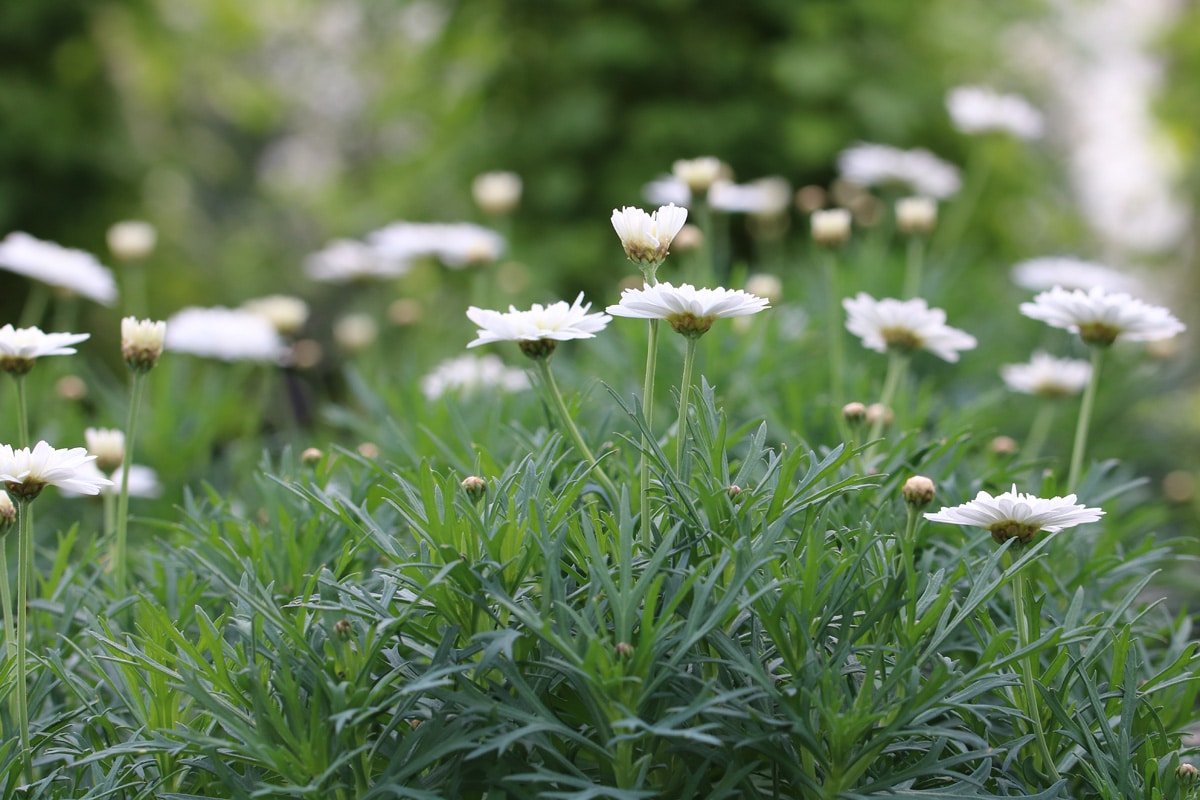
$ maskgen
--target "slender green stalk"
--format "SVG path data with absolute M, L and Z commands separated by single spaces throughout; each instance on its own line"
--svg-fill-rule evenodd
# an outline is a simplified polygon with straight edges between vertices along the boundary
M 894 349 L 889 352 L 888 367 L 880 400 L 880 413 L 872 424 L 867 441 L 872 442 L 880 438 L 883 428 L 886 423 L 887 412 L 890 408 L 907 368 L 909 357 L 906 353 Z M 869 456 L 875 445 L 873 443 L 864 454 L 864 458 L 869 465 Z
M 677 446 L 676 459 L 677 471 L 681 476 L 685 474 L 684 461 L 686 455 L 687 425 L 690 392 L 698 338 L 696 335 L 687 335 L 686 340 L 686 347 L 679 399 L 679 418 L 677 428 Z
M 17 392 L 17 404 L 19 447 L 31 447 L 29 428 L 25 374 L 14 374 Z
M 593 473 L 598 481 L 609 495 L 610 501 L 615 504 L 619 501 L 619 493 L 616 486 L 599 465 L 595 457 L 583 438 L 568 410 L 551 371 L 548 356 L 535 359 L 543 387 L 551 406 L 556 413 L 565 432 L 579 452 L 593 467 Z
M 1100 346 L 1092 346 L 1091 367 L 1091 375 L 1083 396 L 1075 436 L 1070 465 L 1068 480 L 1068 492 L 1074 492 L 1081 476 L 1090 422 L 1099 380 L 1101 364 L 1105 349 Z
M 3 635 L 4 647 L 9 655 L 15 655 L 16 648 L 15 635 L 13 631 L 13 609 L 8 569 L 7 548 L 8 537 L 4 536 L 0 538 L 0 611 L 3 615 Z
M 32 531 L 31 498 L 21 498 L 17 500 L 18 512 L 18 562 L 16 608 L 16 660 L 17 674 L 16 701 L 22 763 L 26 780 L 32 782 L 34 777 L 30 741 L 27 678 L 27 614 L 29 583 L 32 571 L 32 558 L 33 536 Z
M 915 564 L 915 543 L 919 525 L 922 515 L 920 509 L 908 503 L 907 508 L 907 521 L 904 535 L 900 543 L 906 580 L 906 593 L 908 604 L 908 624 L 910 628 L 916 626 L 918 579 Z
M 828 288 L 827 332 L 828 342 L 828 356 L 830 360 L 831 404 L 840 429 L 844 428 L 841 411 L 844 404 L 845 362 L 842 328 L 842 312 L 837 284 L 837 262 L 833 251 L 828 251 L 823 262 Z M 843 429 L 843 438 L 847 438 Z
M 125 450 L 121 466 L 121 485 L 119 489 L 115 539 L 112 557 L 116 597 L 121 598 L 125 596 L 127 584 L 127 540 L 130 467 L 133 459 L 133 448 L 136 430 L 136 421 L 145 379 L 145 372 L 132 371 L 131 397 L 125 434 Z
M 1024 449 L 1025 458 L 1031 461 L 1037 459 L 1046 443 L 1057 408 L 1055 400 L 1047 398 L 1042 400 L 1031 425 Z
M 906 299 L 916 297 L 920 295 L 924 264 L 924 255 L 925 249 L 923 237 L 916 235 L 908 237 L 906 271 L 903 297 Z
M 642 409 L 647 431 L 652 430 L 653 401 L 658 343 L 659 320 L 653 319 L 648 321 L 648 334 L 647 357 L 643 390 Z M 640 507 L 642 542 L 649 549 L 651 542 L 650 488 L 649 455 L 650 443 L 648 434 L 644 432 L 641 438 L 641 452 L 639 468 L 640 484 Z
M 717 248 L 716 233 L 714 229 L 712 209 L 705 198 L 696 203 L 695 211 L 698 225 L 703 235 L 703 242 L 702 249 L 704 258 L 700 259 L 700 273 L 697 278 L 697 285 L 707 285 L 709 281 L 714 279 L 718 273 L 718 264 L 719 256 Z
M 40 323 L 48 305 L 50 297 L 50 292 L 48 286 L 34 280 L 31 285 L 17 325 L 18 328 L 26 328 L 36 326 Z
M 1056 781 L 1061 778 L 1054 760 L 1050 754 L 1039 708 L 1039 698 L 1036 688 L 1036 678 L 1034 673 L 1037 666 L 1036 655 L 1030 654 L 1018 661 L 1018 667 L 1021 674 L 1024 711 L 1031 721 L 1040 757 Z M 1030 590 L 1023 570 L 1018 570 L 1013 577 L 1012 587 L 1015 619 L 1018 637 L 1018 649 L 1024 649 L 1031 644 L 1029 610 L 1026 605 L 1026 592 Z

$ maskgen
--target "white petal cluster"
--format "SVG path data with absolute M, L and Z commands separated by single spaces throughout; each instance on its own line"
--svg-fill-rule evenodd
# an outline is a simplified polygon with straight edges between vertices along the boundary
M 1052 397 L 1075 395 L 1083 391 L 1090 379 L 1092 372 L 1092 365 L 1086 360 L 1055 357 L 1039 350 L 1033 354 L 1030 362 L 1023 364 L 1009 364 L 1001 367 L 1002 378 L 1009 390 L 1020 393 Z
M 958 361 L 959 351 L 975 348 L 977 339 L 963 331 L 946 325 L 946 313 L 940 308 L 929 308 L 924 298 L 901 300 L 889 298 L 879 300 L 860 292 L 856 297 L 843 299 L 843 306 L 848 313 L 846 327 L 852 333 L 860 337 L 864 346 L 878 352 L 885 352 L 891 348 L 911 351 L 924 348 L 950 363 Z
M 973 134 L 992 132 L 1004 132 L 1026 140 L 1041 138 L 1044 128 L 1044 116 L 1020 95 L 999 93 L 990 88 L 981 86 L 961 86 L 951 90 L 946 97 L 946 108 L 955 127 L 962 133 Z
M 657 206 L 663 206 L 674 205 L 687 208 L 692 205 L 692 193 L 687 183 L 672 175 L 658 177 L 643 187 L 642 194 L 647 203 Z
M 999 543 L 1015 536 L 1023 542 L 1029 541 L 1038 531 L 1055 532 L 1081 524 L 1098 521 L 1105 512 L 1098 508 L 1089 508 L 1076 502 L 1076 494 L 1046 499 L 1018 492 L 1014 484 L 1011 490 L 994 497 L 986 491 L 980 491 L 974 500 L 955 507 L 944 507 L 939 511 L 925 514 L 926 519 L 934 522 L 979 527 L 989 530 Z
M 109 249 L 116 258 L 126 261 L 138 260 L 148 257 L 153 251 L 157 242 L 157 231 L 151 223 L 141 220 L 126 220 L 113 224 L 108 230 L 106 236 Z
M 129 497 L 155 498 L 161 496 L 163 488 L 156 471 L 151 467 L 132 463 L 129 467 Z M 100 484 L 100 495 L 118 495 L 122 485 L 122 469 L 117 469 L 107 475 L 95 462 L 88 462 L 80 468 L 77 478 L 95 482 L 107 480 L 108 484 Z M 64 488 L 63 494 L 69 496 L 77 496 L 83 493 Z
M 1078 290 L 1069 291 L 1060 287 L 1036 295 L 1033 301 L 1020 304 L 1020 312 L 1026 316 L 1078 334 L 1089 344 L 1110 344 L 1118 338 L 1133 341 L 1154 341 L 1172 337 L 1185 330 L 1185 326 L 1164 307 L 1150 305 L 1123 292 L 1111 293 L 1098 286 L 1088 291 Z
M 790 207 L 792 196 L 791 186 L 786 179 L 779 177 L 767 177 L 744 184 L 736 184 L 729 181 L 718 181 L 711 186 L 708 193 L 708 202 L 713 209 L 727 213 L 743 213 L 759 216 L 775 216 L 783 213 Z
M 313 280 L 324 282 L 341 283 L 364 281 L 388 280 L 405 274 L 412 269 L 408 260 L 386 256 L 368 244 L 355 240 L 339 239 L 333 241 L 323 249 L 308 256 L 304 262 L 306 274 Z
M 89 427 L 84 432 L 85 443 L 87 451 L 95 456 L 97 468 L 114 469 L 120 465 L 124 459 L 125 453 L 125 436 L 123 431 L 116 429 L 108 429 Z
M 680 159 L 675 161 L 672 166 L 672 173 L 674 177 L 685 184 L 691 192 L 702 194 L 707 191 L 721 178 L 725 171 L 725 166 L 718 157 L 706 156 L 692 159 Z
M 491 354 L 480 357 L 470 353 L 442 362 L 421 379 L 421 391 L 428 400 L 436 400 L 447 394 L 471 395 L 486 390 L 493 390 L 508 393 L 526 390 L 531 386 L 528 375 L 524 370 L 508 367 L 498 356 Z
M 9 493 L 15 497 L 35 497 L 46 486 L 53 485 L 79 494 L 94 495 L 99 493 L 103 487 L 111 485 L 111 481 L 101 476 L 90 474 L 87 468 L 96 459 L 84 447 L 56 449 L 44 441 L 40 441 L 32 448 L 13 449 L 10 445 L 0 445 L 0 482 L 4 483 Z
M 640 264 L 660 264 L 668 255 L 670 246 L 675 237 L 683 227 L 687 218 L 687 209 L 670 204 L 650 213 L 636 207 L 624 207 L 619 210 L 614 209 L 611 216 L 611 222 L 629 259 Z
M 477 206 L 486 214 L 499 215 L 509 214 L 516 210 L 521 200 L 523 185 L 520 175 L 510 171 L 492 171 L 477 175 L 472 182 L 472 196 Z
M 813 240 L 819 244 L 826 246 L 835 246 L 843 244 L 849 239 L 851 233 L 852 215 L 848 209 L 842 208 L 832 208 L 830 209 L 819 209 L 812 212 L 810 219 L 810 227 Z
M 838 157 L 838 165 L 841 176 L 850 182 L 863 186 L 874 186 L 898 183 L 908 187 L 916 194 L 943 200 L 957 193 L 961 187 L 961 177 L 958 169 L 924 149 L 905 150 L 881 144 L 859 143 L 841 152 Z
M 425 257 L 435 258 L 446 266 L 455 269 L 494 262 L 505 252 L 506 242 L 503 236 L 491 229 L 471 223 L 417 223 L 400 221 L 368 234 L 367 241 L 378 253 L 387 258 L 408 261 Z
M 676 287 L 666 281 L 649 287 L 624 289 L 619 304 L 611 305 L 606 309 L 609 314 L 623 317 L 667 320 L 679 333 L 699 335 L 707 331 L 714 320 L 721 318 L 747 316 L 757 313 L 769 307 L 769 301 L 742 290 L 697 288 L 687 283 Z
M 1047 256 L 1024 260 L 1013 266 L 1011 275 L 1015 284 L 1023 288 L 1036 291 L 1048 290 L 1057 286 L 1067 289 L 1088 289 L 1100 287 L 1112 292 L 1138 293 L 1142 288 L 1137 278 L 1106 266 L 1073 257 Z
M 558 341 L 592 338 L 610 322 L 611 318 L 605 313 L 588 313 L 591 303 L 583 303 L 583 293 L 571 304 L 561 301 L 547 305 L 535 304 L 528 311 L 521 311 L 511 306 L 507 313 L 484 309 L 472 306 L 467 311 L 468 318 L 478 326 L 477 338 L 467 346 L 473 347 L 488 343 L 506 341 L 531 342 L 547 340 Z
M 15 328 L 9 323 L 0 328 L 0 359 L 17 359 L 32 360 L 45 356 L 74 354 L 77 350 L 72 346 L 88 339 L 91 334 L 57 333 L 45 333 L 36 327 L 24 328 Z
M 227 361 L 246 361 L 279 362 L 288 349 L 272 324 L 262 317 L 248 311 L 221 307 L 187 307 L 172 315 L 166 322 L 165 346 L 167 350 Z
M 299 297 L 276 294 L 250 300 L 243 303 L 242 308 L 267 320 L 281 335 L 292 336 L 298 335 L 309 318 L 309 305 Z
M 41 240 L 22 232 L 12 232 L 0 244 L 0 267 L 27 277 L 80 295 L 105 305 L 111 305 L 117 300 L 118 290 L 112 272 L 89 253 L 80 250 L 65 248 L 55 243 Z
M 121 319 L 121 341 L 122 357 L 131 369 L 145 372 L 156 364 L 164 348 L 166 325 L 165 321 L 141 320 L 132 316 Z

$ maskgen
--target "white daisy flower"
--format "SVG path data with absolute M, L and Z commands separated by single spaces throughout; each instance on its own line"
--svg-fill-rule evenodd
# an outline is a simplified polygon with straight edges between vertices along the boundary
M 118 297 L 117 286 L 111 270 L 104 266 L 91 254 L 80 250 L 66 248 L 52 242 L 42 241 L 24 232 L 12 232 L 0 244 L 0 267 L 25 276 L 88 298 L 105 305 L 112 305 Z
M 470 353 L 442 362 L 421 379 L 421 391 L 428 400 L 436 400 L 449 393 L 469 395 L 488 390 L 510 393 L 529 389 L 531 385 L 526 370 L 507 367 L 498 356 L 491 354 L 480 357 Z
M 509 171 L 494 171 L 480 174 L 474 178 L 471 188 L 474 201 L 483 212 L 490 215 L 506 215 L 516 210 L 520 202 L 523 188 L 522 179 L 517 173 Z
M 921 349 L 928 350 L 948 362 L 958 362 L 960 350 L 973 349 L 977 343 L 975 338 L 961 330 L 945 325 L 946 315 L 942 309 L 928 307 L 926 301 L 920 298 L 905 300 L 886 298 L 879 300 L 861 292 L 854 298 L 845 298 L 842 303 L 849 315 L 845 326 L 852 333 L 860 337 L 864 346 L 878 352 L 885 352 L 891 349 L 910 351 Z
M 112 484 L 107 478 L 87 473 L 86 466 L 92 463 L 96 457 L 83 448 L 56 449 L 44 441 L 40 441 L 32 448 L 23 448 L 15 450 L 9 445 L 0 445 L 0 479 L 11 496 L 30 500 L 36 497 L 47 486 L 52 485 L 81 494 L 92 495 L 98 494 L 102 488 Z
M 1059 286 L 1066 289 L 1089 289 L 1100 287 L 1113 292 L 1138 293 L 1142 288 L 1141 283 L 1137 278 L 1099 264 L 1071 257 L 1038 257 L 1017 263 L 1012 269 L 1012 280 L 1022 288 L 1037 291 L 1047 290 Z
M 164 346 L 168 350 L 228 361 L 254 361 L 279 362 L 287 351 L 286 345 L 269 321 L 249 311 L 217 307 L 208 308 L 188 307 L 171 316 L 166 322 Z
M 588 313 L 591 303 L 583 304 L 583 296 L 581 292 L 572 305 L 562 301 L 547 305 L 535 304 L 527 311 L 520 311 L 511 306 L 507 313 L 471 306 L 467 312 L 468 318 L 478 326 L 477 338 L 467 345 L 473 347 L 494 342 L 514 341 L 519 343 L 523 352 L 532 357 L 544 357 L 553 352 L 556 342 L 577 339 L 592 338 L 612 320 L 605 313 Z
M 659 206 L 675 205 L 686 208 L 692 206 L 692 193 L 687 184 L 683 181 L 673 176 L 662 176 L 643 186 L 642 195 L 648 204 Z
M 147 371 L 155 366 L 163 350 L 166 332 L 166 325 L 165 321 L 143 320 L 130 316 L 122 319 L 121 328 L 121 340 L 122 356 L 129 368 L 135 371 Z
M 1001 367 L 1001 373 L 1006 386 L 1013 392 L 1053 397 L 1058 397 L 1079 394 L 1086 386 L 1091 377 L 1092 367 L 1088 361 L 1068 358 L 1057 358 L 1039 350 L 1033 354 L 1030 362 L 1023 364 L 1009 364 Z
M 1076 502 L 1076 494 L 1045 499 L 1028 494 L 1018 493 L 1014 484 L 1011 490 L 994 497 L 985 491 L 980 491 L 974 500 L 955 507 L 944 507 L 939 511 L 925 514 L 926 519 L 935 522 L 978 527 L 988 530 L 998 544 L 1015 537 L 1023 544 L 1028 543 L 1041 530 L 1051 533 L 1081 524 L 1098 521 L 1105 512 L 1098 508 L 1089 508 Z
M 470 223 L 428 223 L 396 222 L 368 235 L 368 243 L 385 257 L 406 261 L 426 257 L 435 258 L 448 267 L 457 269 L 496 261 L 505 252 L 506 244 L 504 237 L 491 229 Z
M 243 303 L 242 309 L 265 318 L 281 335 L 294 336 L 300 333 L 309 316 L 309 305 L 299 297 L 276 294 L 250 300 Z
M 1109 345 L 1119 338 L 1134 341 L 1153 341 L 1170 338 L 1185 330 L 1185 326 L 1164 307 L 1150 305 L 1125 293 L 1111 293 L 1097 286 L 1089 291 L 1078 290 L 1070 291 L 1056 286 L 1049 291 L 1038 294 L 1033 301 L 1020 304 L 1020 312 L 1026 316 L 1078 334 L 1088 344 Z
M 792 194 L 791 187 L 785 178 L 778 177 L 766 177 L 743 185 L 724 180 L 718 181 L 711 186 L 708 193 L 708 202 L 713 209 L 729 213 L 744 213 L 759 216 L 773 216 L 785 213 L 791 204 Z
M 667 320 L 675 331 L 688 336 L 698 336 L 708 331 L 714 321 L 718 318 L 748 316 L 769 308 L 769 301 L 741 290 L 697 288 L 687 283 L 677 287 L 665 282 L 641 288 L 628 288 L 623 291 L 620 302 L 605 309 L 610 314 L 623 317 Z
M 305 260 L 305 272 L 311 279 L 323 282 L 342 283 L 373 280 L 387 280 L 401 276 L 410 271 L 411 265 L 407 260 L 386 256 L 371 246 L 359 241 L 338 238 L 319 251 L 308 256 Z
M 841 152 L 838 157 L 838 167 L 843 178 L 861 186 L 873 186 L 895 183 L 906 184 L 914 193 L 938 199 L 944 199 L 957 193 L 961 187 L 961 177 L 957 168 L 924 149 L 904 150 L 881 144 L 859 143 Z
M 1021 139 L 1030 140 L 1040 138 L 1044 128 L 1044 118 L 1040 112 L 1019 95 L 999 93 L 992 89 L 980 86 L 961 86 L 951 90 L 946 97 L 946 107 L 952 122 L 959 131 L 966 134 L 975 134 L 995 131 L 1009 133 Z
M 99 469 L 116 469 L 124 459 L 125 451 L 125 436 L 123 431 L 116 429 L 108 429 L 89 427 L 84 431 L 85 445 L 89 453 L 96 456 L 95 466 Z
M 130 464 L 129 469 L 129 497 L 155 498 L 161 496 L 163 488 L 156 471 L 147 465 Z M 121 492 L 122 478 L 122 468 L 107 474 L 97 466 L 96 462 L 88 462 L 81 467 L 77 478 L 95 481 L 108 481 L 108 485 L 102 485 L 98 494 L 107 495 L 117 495 Z M 61 493 L 66 496 L 79 496 L 83 493 L 64 488 Z
M 712 156 L 705 156 L 692 159 L 680 159 L 675 161 L 672 166 L 672 173 L 675 178 L 685 184 L 691 192 L 702 194 L 707 191 L 721 178 L 725 171 L 725 166 L 720 159 Z
M 669 204 L 650 214 L 637 207 L 626 207 L 612 212 L 611 222 L 629 259 L 639 264 L 658 265 L 667 257 L 671 243 L 685 224 L 688 209 Z
M 0 370 L 21 375 L 28 373 L 33 367 L 38 357 L 46 356 L 75 354 L 76 350 L 73 345 L 88 339 L 91 334 L 55 333 L 45 333 L 36 327 L 24 328 L 15 328 L 9 323 L 0 328 Z

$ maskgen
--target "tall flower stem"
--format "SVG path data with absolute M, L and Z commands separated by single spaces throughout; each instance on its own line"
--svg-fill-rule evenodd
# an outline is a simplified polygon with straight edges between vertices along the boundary
M 651 319 L 647 323 L 648 334 L 647 357 L 643 390 L 642 408 L 646 431 L 652 431 L 653 402 L 658 342 L 659 320 Z M 642 540 L 647 549 L 651 546 L 651 529 L 649 455 L 650 443 L 648 433 L 643 432 L 641 439 L 641 451 L 639 467 L 640 489 L 640 507 Z M 654 285 L 653 273 L 647 273 L 647 284 Z
M 828 340 L 828 357 L 830 361 L 830 396 L 834 414 L 843 439 L 848 439 L 848 435 L 841 411 L 844 404 L 845 361 L 841 320 L 842 312 L 837 284 L 837 261 L 833 252 L 828 252 L 823 262 L 826 277 L 828 292 L 827 334 Z
M 18 514 L 18 557 L 16 612 L 16 660 L 17 674 L 16 701 L 22 763 L 27 781 L 33 781 L 33 775 L 30 740 L 27 680 L 27 612 L 29 583 L 32 572 L 32 552 L 33 544 L 31 507 L 32 497 L 17 498 Z
M 689 334 L 686 338 L 686 348 L 679 397 L 679 416 L 677 428 L 677 442 L 676 463 L 678 473 L 682 476 L 684 472 L 684 460 L 686 455 L 687 425 L 691 384 L 697 346 L 698 336 Z
M 119 490 L 115 537 L 112 558 L 116 596 L 121 599 L 125 595 L 127 583 L 127 540 L 130 467 L 133 459 L 134 443 L 137 417 L 145 380 L 145 372 L 134 370 L 132 374 L 131 396 L 125 435 L 125 450 L 121 466 L 121 485 Z
M 908 504 L 906 528 L 900 544 L 906 583 L 906 593 L 909 610 L 907 624 L 911 628 L 916 626 L 918 578 L 915 563 L 915 550 L 916 536 L 922 516 L 920 509 Z
M 13 610 L 8 568 L 7 549 L 7 536 L 2 536 L 0 540 L 0 611 L 3 615 L 3 638 L 5 651 L 11 655 L 15 654 L 16 643 L 13 631 Z
M 880 413 L 873 423 L 868 438 L 868 442 L 873 442 L 881 436 L 886 420 L 887 414 L 906 371 L 909 359 L 908 355 L 898 350 L 890 350 L 888 367 L 880 400 Z
M 557 415 L 565 433 L 584 459 L 592 465 L 594 474 L 614 505 L 619 502 L 619 494 L 616 486 L 599 465 L 591 450 L 587 445 L 566 406 L 551 370 L 548 357 L 534 358 L 547 399 Z
M 19 447 L 32 447 L 30 440 L 26 386 L 26 377 L 23 373 L 14 375 L 16 385 Z
M 919 296 L 923 275 L 925 246 L 923 239 L 919 236 L 914 235 L 909 238 L 907 249 L 906 271 L 903 298 L 908 299 Z
M 1056 404 L 1054 400 L 1048 399 L 1042 401 L 1031 425 L 1024 449 L 1025 458 L 1031 461 L 1037 459 L 1047 440 L 1056 411 Z
M 25 328 L 37 326 L 45 313 L 50 299 L 50 290 L 46 285 L 34 280 L 31 285 L 16 328 Z
M 1074 492 L 1081 475 L 1088 436 L 1088 432 L 1098 386 L 1102 359 L 1104 354 L 1104 347 L 1092 346 L 1091 365 L 1091 375 L 1083 395 L 1080 413 L 1077 424 L 1068 477 L 1068 492 Z
M 1040 755 L 1045 767 L 1049 769 L 1056 781 L 1061 777 L 1049 750 L 1039 708 L 1039 698 L 1036 688 L 1036 678 L 1034 674 L 1037 662 L 1036 655 L 1030 654 L 1019 660 L 1018 667 L 1021 674 L 1024 712 L 1031 722 Z M 1026 605 L 1027 592 L 1030 590 L 1023 570 L 1017 570 L 1013 576 L 1012 586 L 1015 622 L 1018 636 L 1018 649 L 1024 649 L 1029 646 L 1032 640 L 1030 626 L 1029 609 Z

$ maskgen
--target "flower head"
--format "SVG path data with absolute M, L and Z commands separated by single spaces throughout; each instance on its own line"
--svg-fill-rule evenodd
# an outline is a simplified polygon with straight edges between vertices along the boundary
M 396 222 L 369 234 L 368 241 L 383 257 L 407 262 L 418 258 L 433 257 L 448 267 L 456 269 L 494 262 L 505 252 L 506 240 L 496 231 L 470 223 L 430 223 Z
M 676 205 L 686 208 L 692 206 L 692 193 L 687 183 L 672 175 L 658 177 L 643 187 L 642 195 L 646 202 L 656 206 Z
M 562 300 L 548 305 L 534 304 L 528 311 L 520 311 L 511 306 L 506 313 L 471 306 L 467 312 L 468 318 L 478 326 L 477 337 L 468 347 L 503 341 L 517 341 L 523 352 L 532 357 L 545 357 L 552 353 L 556 342 L 584 338 L 594 338 L 595 334 L 606 327 L 611 318 L 605 313 L 587 313 L 592 304 L 584 302 L 581 292 L 572 305 Z
M 907 479 L 901 489 L 902 497 L 907 504 L 915 508 L 921 508 L 929 504 L 934 499 L 936 492 L 936 487 L 933 481 L 925 476 L 916 475 Z
M 352 354 L 362 352 L 370 347 L 377 341 L 379 328 L 375 318 L 364 312 L 355 312 L 343 316 L 334 323 L 332 332 L 334 341 L 344 352 Z
M 902 233 L 910 235 L 927 235 L 933 232 L 936 225 L 938 208 L 936 200 L 930 197 L 912 196 L 899 199 L 895 205 L 896 228 Z
M 810 218 L 811 233 L 814 241 L 823 246 L 832 247 L 844 244 L 850 238 L 852 215 L 848 209 L 840 208 L 820 209 L 813 212 Z
M 620 302 L 605 309 L 609 314 L 624 317 L 667 320 L 675 331 L 690 336 L 698 336 L 708 331 L 714 321 L 719 318 L 747 316 L 769 308 L 769 301 L 741 290 L 697 288 L 687 283 L 676 287 L 666 282 L 641 288 L 628 288 L 623 291 Z
M 716 181 L 709 189 L 708 202 L 714 209 L 728 213 L 744 213 L 756 216 L 775 216 L 783 214 L 791 204 L 792 192 L 790 184 L 783 177 L 766 177 L 744 184 L 738 184 L 725 180 Z
M 133 261 L 148 257 L 153 251 L 157 242 L 157 232 L 153 225 L 148 222 L 140 220 L 126 220 L 114 224 L 107 230 L 107 241 L 109 249 L 116 258 L 123 261 Z
M 611 222 L 629 259 L 637 263 L 656 267 L 667 257 L 671 243 L 686 222 L 687 209 L 672 204 L 660 207 L 657 211 L 650 213 L 634 206 L 612 211 Z
M 843 178 L 861 186 L 873 186 L 897 183 L 909 187 L 914 193 L 938 199 L 944 199 L 958 192 L 961 187 L 961 178 L 957 168 L 924 149 L 903 150 L 885 145 L 860 143 L 841 152 L 838 157 L 838 166 Z
M 482 357 L 466 354 L 441 363 L 431 372 L 421 379 L 421 390 L 427 399 L 436 400 L 449 393 L 473 394 L 482 390 L 490 389 L 505 392 L 516 392 L 530 388 L 529 378 L 525 370 L 507 367 L 498 356 L 491 354 Z
M 706 156 L 693 159 L 681 159 L 674 162 L 672 168 L 673 177 L 687 185 L 690 192 L 700 194 L 707 192 L 725 173 L 725 166 L 720 159 L 712 156 Z
M 288 349 L 270 322 L 248 311 L 217 307 L 208 308 L 188 307 L 171 316 L 165 323 L 165 347 L 169 350 L 228 361 L 260 361 L 279 362 Z
M 113 470 L 120 466 L 124 459 L 125 451 L 125 436 L 123 431 L 115 429 L 106 429 L 87 427 L 84 434 L 87 451 L 96 457 L 95 465 L 102 470 Z
M 122 319 L 121 328 L 122 356 L 129 368 L 136 372 L 145 372 L 155 366 L 163 351 L 166 332 L 166 325 L 165 321 L 141 320 L 131 316 Z
M 1026 316 L 1078 334 L 1088 344 L 1103 346 L 1109 345 L 1119 338 L 1135 341 L 1152 341 L 1169 338 L 1185 330 L 1185 326 L 1164 307 L 1153 306 L 1136 299 L 1125 293 L 1111 293 L 1100 287 L 1095 287 L 1088 291 L 1080 290 L 1068 291 L 1058 286 L 1036 296 L 1033 301 L 1020 304 L 1020 312 Z
M 946 361 L 957 362 L 960 350 L 973 349 L 977 343 L 973 336 L 945 324 L 946 314 L 942 309 L 928 307 L 924 299 L 899 300 L 891 298 L 877 300 L 863 292 L 854 297 L 843 299 L 843 306 L 848 311 L 847 329 L 861 338 L 864 346 L 878 352 L 885 352 L 891 349 L 910 351 L 921 349 L 928 350 Z
M 111 270 L 104 266 L 91 254 L 80 250 L 66 248 L 52 242 L 43 241 L 23 232 L 12 232 L 0 244 L 0 267 L 25 276 L 88 298 L 105 305 L 113 305 L 118 295 L 117 286 Z
M 17 510 L 8 493 L 0 490 L 0 541 L 16 523 Z
M 250 300 L 243 303 L 242 308 L 267 320 L 283 336 L 294 336 L 300 333 L 309 316 L 309 305 L 300 298 L 289 295 L 276 294 Z
M 925 514 L 926 519 L 935 522 L 979 527 L 990 531 L 997 544 L 1015 537 L 1023 544 L 1029 542 L 1037 532 L 1044 530 L 1051 533 L 1081 524 L 1097 521 L 1105 512 L 1098 508 L 1089 508 L 1076 502 L 1076 494 L 1045 499 L 1028 494 L 1018 493 L 1014 484 L 1011 490 L 994 497 L 985 491 L 980 491 L 974 500 L 952 508 L 943 507 L 939 512 Z
M 520 202 L 523 186 L 521 176 L 514 172 L 504 171 L 495 171 L 478 174 L 472 182 L 472 195 L 475 202 L 484 213 L 497 216 L 509 214 L 516 210 Z
M 99 493 L 104 486 L 112 485 L 110 481 L 102 476 L 89 475 L 86 467 L 96 459 L 84 448 L 55 449 L 45 441 L 40 441 L 32 448 L 23 448 L 15 450 L 9 445 L 0 445 L 0 482 L 4 483 L 10 496 L 32 501 L 47 486 L 52 485 L 81 494 L 93 495 Z
M 992 131 L 1005 132 L 1026 140 L 1037 139 L 1042 135 L 1044 122 L 1042 114 L 1019 95 L 999 93 L 989 88 L 980 86 L 962 86 L 951 90 L 946 97 L 946 107 L 954 125 L 960 132 L 968 134 L 986 133 Z
M 323 249 L 305 258 L 305 270 L 307 275 L 314 280 L 325 282 L 342 283 L 375 280 L 388 280 L 405 274 L 411 270 L 411 263 L 407 260 L 384 255 L 370 245 L 356 240 L 340 239 L 333 241 Z
M 129 467 L 129 497 L 155 498 L 162 495 L 163 488 L 156 471 L 151 467 L 132 463 Z M 96 462 L 87 462 L 81 466 L 76 476 L 76 480 L 107 481 L 100 486 L 99 495 L 116 495 L 120 493 L 122 484 L 122 469 L 116 469 L 108 474 L 98 466 Z M 77 496 L 88 493 L 64 487 L 61 492 L 66 496 Z
M 1010 364 L 1002 366 L 1001 371 L 1004 382 L 1011 391 L 1027 394 L 1055 397 L 1079 394 L 1086 386 L 1091 376 L 1092 368 L 1090 363 L 1084 360 L 1054 357 L 1040 350 L 1033 354 L 1030 362 L 1023 364 Z
M 10 323 L 0 327 L 0 369 L 18 375 L 27 374 L 33 367 L 37 358 L 44 356 L 75 354 L 76 350 L 71 346 L 89 338 L 91 334 L 55 333 L 46 333 L 35 327 L 15 329 Z
M 1075 258 L 1051 256 L 1030 259 L 1017 263 L 1012 269 L 1012 277 L 1017 286 L 1036 291 L 1048 290 L 1057 286 L 1067 289 L 1089 289 L 1100 287 L 1113 292 L 1139 292 L 1142 285 L 1137 278 L 1109 267 Z

